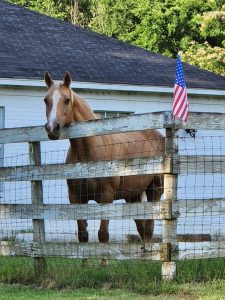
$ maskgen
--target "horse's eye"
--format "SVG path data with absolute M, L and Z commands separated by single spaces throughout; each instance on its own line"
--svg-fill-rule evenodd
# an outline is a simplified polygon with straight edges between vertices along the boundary
M 64 100 L 64 102 L 67 106 L 70 102 L 70 99 L 68 98 Z
M 46 105 L 47 103 L 47 98 L 44 98 L 44 101 Z

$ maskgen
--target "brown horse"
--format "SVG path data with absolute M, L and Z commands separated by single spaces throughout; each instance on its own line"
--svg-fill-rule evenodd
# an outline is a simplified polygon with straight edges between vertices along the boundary
M 79 161 L 95 161 L 143 157 L 160 156 L 164 154 L 164 140 L 162 135 L 156 130 L 148 130 L 139 132 L 125 133 L 70 139 L 70 147 L 68 151 L 66 163 L 75 163 Z M 77 204 L 86 204 L 90 200 L 94 200 L 98 203 L 112 203 L 113 200 L 124 199 L 127 203 L 142 201 L 143 195 L 146 195 L 148 201 L 159 201 L 162 194 L 163 188 L 162 177 L 155 175 L 137 175 L 132 176 L 86 179 L 73 179 L 67 180 L 70 203 Z M 45 73 L 45 81 L 49 90 L 44 100 L 46 104 L 46 112 L 47 122 L 45 126 L 49 138 L 54 140 L 58 139 L 62 128 L 74 122 L 84 121 L 98 119 L 87 103 L 70 89 L 71 79 L 70 73 L 66 72 L 62 83 L 54 82 L 49 73 Z M 135 220 L 138 232 L 144 242 L 150 242 L 153 232 L 154 220 Z M 87 220 L 77 220 L 78 226 L 78 238 L 80 242 L 88 242 Z M 100 228 L 98 232 L 98 237 L 100 242 L 108 242 L 109 238 L 108 228 L 109 220 L 101 220 Z

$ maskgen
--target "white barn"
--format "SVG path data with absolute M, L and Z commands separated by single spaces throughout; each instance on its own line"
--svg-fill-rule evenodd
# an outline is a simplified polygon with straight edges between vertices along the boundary
M 43 79 L 44 71 L 49 71 L 54 79 L 61 80 L 66 70 L 71 73 L 73 79 L 72 88 L 87 100 L 93 110 L 106 116 L 133 114 L 148 112 L 171 110 L 175 70 L 175 60 L 142 49 L 116 40 L 40 14 L 0 0 L 1 45 L 0 82 L 0 127 L 4 128 L 41 125 L 45 124 L 45 107 L 43 101 L 46 89 Z M 205 112 L 225 112 L 225 78 L 184 63 L 184 69 L 190 105 L 190 111 Z M 212 177 L 195 179 L 191 178 L 181 179 L 181 194 L 185 192 L 185 197 L 200 197 L 204 194 L 219 196 L 224 193 L 223 178 L 218 174 L 218 178 Z M 218 136 L 217 132 L 197 132 L 195 143 L 187 132 L 183 131 L 180 135 L 189 139 L 181 142 L 181 151 L 189 151 L 189 153 L 199 153 L 203 151 L 214 153 L 211 135 Z M 0 165 L 18 165 L 27 163 L 28 146 L 24 144 L 0 146 Z M 66 150 L 68 146 L 68 141 L 59 141 L 54 143 L 42 142 L 43 160 L 50 162 L 59 162 L 64 160 Z M 28 193 L 29 188 L 25 189 L 23 185 L 13 187 L 13 183 L 9 186 L 1 186 L 1 202 L 7 202 L 9 198 L 16 203 L 21 201 L 25 201 L 24 192 Z M 63 197 L 67 201 L 67 192 L 65 187 L 57 190 L 56 185 L 51 186 L 52 192 L 50 196 L 46 184 L 47 201 L 61 202 Z M 223 140 L 220 136 L 217 141 L 220 146 L 219 154 L 224 150 Z M 18 228 L 18 224 L 5 223 L 5 228 Z M 221 222 L 214 230 L 220 231 Z M 51 151 L 57 151 L 58 155 L 51 155 Z M 193 186 L 194 181 L 197 185 L 198 193 Z M 215 191 L 213 185 L 216 181 L 218 186 Z M 26 193 L 26 199 L 30 197 Z M 211 229 L 207 227 L 206 232 Z M 199 184 L 203 180 L 204 184 Z M 24 224 L 19 224 L 23 228 Z M 192 231 L 189 226 L 188 231 Z

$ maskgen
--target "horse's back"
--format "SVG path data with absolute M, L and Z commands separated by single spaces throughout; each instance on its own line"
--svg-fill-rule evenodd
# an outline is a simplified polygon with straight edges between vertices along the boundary
M 99 138 L 103 140 L 99 141 L 97 149 L 101 152 L 97 153 L 98 157 L 100 153 L 105 160 L 109 159 L 121 159 L 143 157 L 147 157 L 160 156 L 164 154 L 164 139 L 162 135 L 158 131 L 154 130 L 150 130 L 146 131 L 134 132 L 109 135 L 104 136 Z
M 87 137 L 78 139 L 76 146 L 69 148 L 66 162 L 89 161 L 98 161 L 109 160 L 122 159 L 144 157 L 149 157 L 160 156 L 164 155 L 164 137 L 156 130 L 149 130 L 145 131 L 142 131 L 123 133 L 100 136 Z

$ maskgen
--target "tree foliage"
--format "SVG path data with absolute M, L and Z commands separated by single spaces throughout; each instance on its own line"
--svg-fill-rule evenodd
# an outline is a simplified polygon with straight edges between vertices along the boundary
M 90 21 L 92 15 L 91 12 L 91 8 L 93 4 L 93 0 L 8 0 L 8 1 L 18 5 L 20 5 L 40 13 L 48 15 L 52 17 L 62 19 L 78 25 L 83 27 L 87 27 Z
M 225 74 L 225 4 L 224 0 L 147 0 L 56 0 L 9 0 L 15 3 L 55 17 L 60 18 L 73 23 L 144 48 L 159 53 L 172 57 L 176 57 L 178 51 L 181 51 L 182 57 L 185 61 L 220 74 Z
M 83 27 L 88 27 L 91 19 L 92 17 L 92 12 L 93 0 L 64 0 L 59 2 L 63 4 L 62 5 L 67 17 L 66 16 L 67 21 L 72 22 L 70 23 L 76 24 Z
M 62 5 L 61 1 L 47 0 L 10 0 L 11 3 L 17 4 L 38 12 L 44 14 L 51 16 L 55 18 L 64 19 L 66 18 L 66 15 Z

